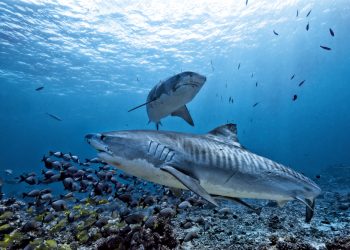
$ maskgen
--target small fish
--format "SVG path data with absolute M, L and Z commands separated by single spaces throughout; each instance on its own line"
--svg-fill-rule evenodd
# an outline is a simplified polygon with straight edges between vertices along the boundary
M 246 7 L 248 3 L 248 0 L 246 0 Z
M 290 79 L 290 80 L 294 79 L 295 75 L 296 74 L 293 74 Z
M 311 10 L 307 13 L 306 17 L 308 17 L 311 13 L 312 10 Z
M 306 80 L 304 80 L 300 82 L 298 86 L 299 86 L 299 87 L 303 85 Z
M 319 175 L 314 176 L 318 179 L 320 179 L 321 176 Z
M 251 78 L 253 78 L 254 74 L 255 73 L 251 73 Z
M 256 103 L 251 107 L 256 107 L 259 103 L 258 101 L 257 103 Z
M 335 35 L 333 30 L 330 28 L 329 27 L 329 31 L 332 37 L 334 37 L 334 35 Z
M 12 175 L 13 174 L 13 170 L 11 169 L 7 169 L 3 171 L 7 174 L 5 175 Z
M 37 183 L 36 178 L 33 176 L 28 176 L 28 177 L 21 175 L 20 177 L 20 181 L 18 182 L 23 182 L 23 181 L 30 185 L 33 185 Z
M 306 29 L 308 32 L 309 28 L 309 21 L 308 24 L 306 25 Z
M 51 205 L 53 209 L 57 212 L 58 211 L 62 211 L 66 209 L 67 207 L 66 202 L 63 200 L 57 200 L 53 202 L 52 201 Z
M 46 113 L 47 115 L 54 119 L 58 121 L 62 121 L 63 120 L 59 117 L 53 114 L 51 114 L 47 112 Z
M 257 88 L 258 85 L 258 80 L 255 85 L 256 85 Z
M 40 190 L 36 189 L 33 190 L 27 193 L 23 192 L 22 195 L 23 198 L 28 197 L 36 197 L 40 196 Z
M 331 49 L 331 48 L 324 46 L 320 45 L 320 46 L 322 49 L 330 51 Z
M 40 91 L 44 89 L 44 86 L 40 86 L 42 87 L 39 87 L 34 90 L 39 91 Z
M 297 9 L 296 16 L 297 18 L 299 14 L 299 11 Z
M 210 61 L 211 65 L 212 71 L 214 71 L 214 68 L 212 60 Z
M 273 29 L 273 33 L 277 36 L 280 35 L 274 30 Z
M 293 97 L 293 101 L 297 100 L 297 96 L 296 93 Z
M 240 68 L 241 64 L 239 62 L 238 67 L 238 71 Z

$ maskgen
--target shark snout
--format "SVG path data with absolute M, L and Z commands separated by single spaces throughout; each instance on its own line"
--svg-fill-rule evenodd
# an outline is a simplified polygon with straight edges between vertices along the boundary
M 101 134 L 95 133 L 97 134 L 87 134 L 85 137 L 85 138 L 90 145 L 90 141 L 92 140 L 97 140 L 95 139 L 100 140 L 101 140 Z
M 103 140 L 105 137 L 104 135 L 100 134 L 96 133 L 98 134 L 87 134 L 85 137 L 86 141 L 93 147 L 97 150 L 101 152 L 105 152 L 111 154 L 111 151 L 110 151 L 108 146 L 103 142 Z

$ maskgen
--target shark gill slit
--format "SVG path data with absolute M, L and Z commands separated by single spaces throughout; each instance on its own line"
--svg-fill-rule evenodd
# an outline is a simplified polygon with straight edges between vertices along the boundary
M 151 146 L 153 142 L 154 141 L 150 140 L 148 150 L 147 152 L 150 153 Z

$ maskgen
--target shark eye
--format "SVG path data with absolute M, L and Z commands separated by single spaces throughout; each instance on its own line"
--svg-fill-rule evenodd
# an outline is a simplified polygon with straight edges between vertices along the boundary
M 101 135 L 100 139 L 103 140 L 107 137 L 105 135 Z

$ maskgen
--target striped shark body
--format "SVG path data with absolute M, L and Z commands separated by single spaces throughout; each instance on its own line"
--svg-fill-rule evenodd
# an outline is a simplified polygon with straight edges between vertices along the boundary
M 321 190 L 313 181 L 301 174 L 283 165 L 253 153 L 246 149 L 238 142 L 236 124 L 226 124 L 215 129 L 206 134 L 199 135 L 173 132 L 140 130 L 111 132 L 99 134 L 90 134 L 86 136 L 89 143 L 99 152 L 98 156 L 104 161 L 132 175 L 163 185 L 174 188 L 189 189 L 217 207 L 216 198 L 230 199 L 238 202 L 253 209 L 250 205 L 244 202 L 241 198 L 265 199 L 277 201 L 281 205 L 290 200 L 298 200 L 306 205 L 306 222 L 310 221 L 313 215 L 315 198 L 320 194 Z

